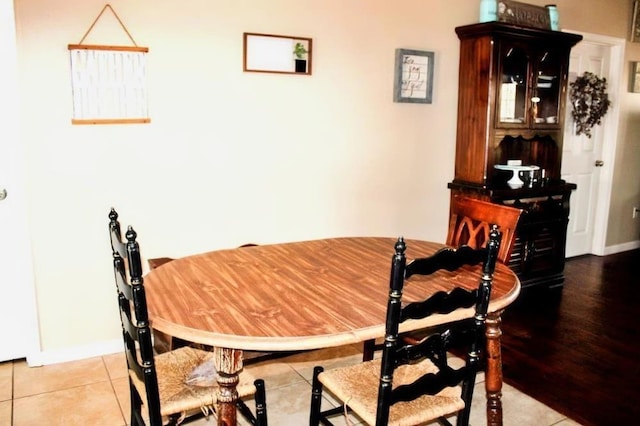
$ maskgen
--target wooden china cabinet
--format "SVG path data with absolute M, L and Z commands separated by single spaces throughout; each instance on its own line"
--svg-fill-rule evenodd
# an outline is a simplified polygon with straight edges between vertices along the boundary
M 570 49 L 582 39 L 580 35 L 495 22 L 456 27 L 460 43 L 459 84 L 457 133 L 454 180 L 448 184 L 452 195 L 461 194 L 497 203 L 516 206 L 524 210 L 516 235 L 516 241 L 509 265 L 518 275 L 524 287 L 534 285 L 561 286 L 564 280 L 563 275 L 570 195 L 576 186 L 561 179 L 560 172 Z

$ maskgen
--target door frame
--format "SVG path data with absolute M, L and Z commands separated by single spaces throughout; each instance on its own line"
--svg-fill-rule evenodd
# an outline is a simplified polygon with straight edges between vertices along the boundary
M 21 280 L 15 285 L 25 285 L 17 292 L 24 315 L 19 319 L 25 337 L 17 349 L 7 351 L 6 355 L 13 359 L 26 358 L 28 366 L 42 365 L 41 357 L 40 334 L 38 321 L 37 302 L 30 236 L 29 231 L 27 200 L 25 178 L 25 155 L 21 143 L 19 118 L 20 114 L 18 106 L 20 100 L 17 55 L 18 48 L 15 21 L 15 12 L 13 0 L 0 0 L 0 37 L 0 50 L 4 57 L 3 63 L 4 69 L 0 71 L 1 78 L 6 79 L 5 84 L 15 90 L 10 90 L 0 98 L 0 105 L 10 112 L 0 134 L 7 143 L 5 155 L 13 161 L 7 177 L 8 182 L 0 182 L 0 186 L 8 184 L 8 200 L 2 202 L 10 206 L 12 260 L 18 267 Z M 10 342 L 0 342 L 4 345 Z M 12 328 L 16 324 L 9 324 Z
M 611 101 L 611 107 L 608 114 L 603 117 L 602 126 L 607 129 L 603 136 L 602 156 L 605 166 L 601 168 L 597 190 L 597 199 L 594 211 L 593 239 L 591 245 L 591 254 L 602 255 L 607 254 L 606 245 L 606 239 L 611 200 L 616 149 L 619 129 L 622 92 L 623 88 L 622 79 L 624 72 L 624 55 L 626 40 L 621 38 L 607 36 L 566 29 L 562 31 L 579 34 L 583 36 L 581 43 L 597 44 L 609 49 L 610 53 L 608 87 L 608 94 Z

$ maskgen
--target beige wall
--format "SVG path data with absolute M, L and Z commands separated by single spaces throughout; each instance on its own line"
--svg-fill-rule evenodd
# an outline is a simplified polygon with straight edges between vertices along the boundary
M 613 182 L 613 193 L 609 216 L 607 237 L 606 241 L 607 245 L 614 245 L 636 240 L 640 237 L 640 219 L 632 219 L 632 210 L 634 206 L 640 206 L 640 93 L 633 93 L 629 92 L 631 61 L 640 61 L 640 43 L 627 43 L 626 48 L 624 76 L 622 80 L 624 85 L 621 97 L 621 116 Z
M 43 351 L 54 351 L 120 338 L 110 267 L 106 225 L 109 206 L 116 206 L 125 222 L 136 226 L 146 257 L 177 256 L 250 242 L 265 243 L 348 235 L 400 235 L 444 241 L 449 194 L 446 184 L 452 178 L 455 143 L 458 43 L 453 27 L 477 22 L 479 0 L 321 0 L 196 0 L 168 1 L 114 0 L 110 2 L 139 45 L 151 48 L 148 54 L 151 125 L 72 126 L 68 46 L 79 41 L 105 3 L 97 0 L 16 0 L 23 142 L 27 151 L 30 217 Z M 313 76 L 242 73 L 242 33 L 248 31 L 312 37 L 314 42 Z M 392 103 L 394 51 L 397 47 L 435 51 L 434 93 L 432 105 Z M 631 9 L 629 1 L 592 0 L 557 0 L 562 27 L 625 38 Z M 617 176 L 615 185 L 626 181 L 624 195 L 614 191 L 611 223 L 632 202 L 640 202 L 638 143 L 631 143 L 637 134 L 640 95 L 625 95 L 617 159 L 631 175 Z M 85 43 L 122 44 L 128 41 L 111 15 L 106 13 Z M 638 240 L 638 235 L 610 225 L 609 244 Z M 640 49 L 627 51 L 640 61 Z

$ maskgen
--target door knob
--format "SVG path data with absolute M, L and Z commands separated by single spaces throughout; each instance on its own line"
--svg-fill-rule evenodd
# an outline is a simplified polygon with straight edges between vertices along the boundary
M 4 200 L 7 196 L 7 190 L 3 188 L 3 189 L 0 190 L 0 201 Z
M 603 167 L 604 163 L 604 161 L 600 160 L 596 160 L 595 163 L 595 167 Z

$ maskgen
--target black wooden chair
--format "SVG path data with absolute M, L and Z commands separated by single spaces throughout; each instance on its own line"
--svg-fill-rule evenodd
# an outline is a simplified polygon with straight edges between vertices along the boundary
M 430 257 L 417 259 L 407 264 L 405 254 L 406 245 L 402 238 L 398 239 L 392 261 L 389 296 L 387 310 L 385 341 L 381 359 L 370 360 L 356 365 L 325 371 L 319 366 L 314 369 L 310 416 L 310 425 L 332 424 L 327 418 L 351 410 L 368 425 L 417 425 L 436 420 L 445 425 L 451 424 L 447 418 L 457 413 L 457 426 L 468 424 L 475 379 L 482 350 L 484 329 L 496 260 L 501 237 L 496 225 L 491 230 L 489 243 L 486 248 L 475 249 L 465 246 L 458 249 L 443 249 Z M 471 291 L 457 287 L 447 293 L 438 292 L 425 300 L 402 305 L 402 296 L 404 281 L 414 275 L 428 275 L 440 270 L 454 271 L 466 265 L 483 262 L 483 270 L 477 288 Z M 399 338 L 399 324 L 408 319 L 420 319 L 435 314 L 442 314 L 476 306 L 473 321 L 461 321 L 445 324 L 416 344 L 407 344 Z M 321 405 L 323 387 L 345 405 L 322 411 Z M 463 366 L 458 368 L 450 363 L 449 350 L 464 348 L 466 359 Z
M 131 406 L 131 417 L 130 424 L 134 426 L 145 425 L 146 419 L 151 426 L 174 425 L 215 412 L 218 388 L 211 353 L 191 347 L 184 347 L 158 355 L 153 354 L 152 334 L 148 317 L 140 251 L 136 233 L 131 226 L 126 230 L 126 242 L 121 239 L 121 230 L 117 212 L 112 208 L 109 214 L 109 229 L 112 251 L 114 271 L 129 378 Z M 243 371 L 237 388 L 239 399 L 255 395 L 255 416 L 242 400 L 238 400 L 238 410 L 252 425 L 267 426 L 267 418 L 264 382 L 260 379 L 253 380 Z

